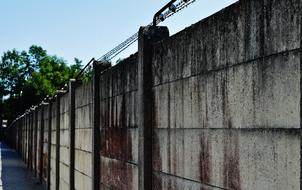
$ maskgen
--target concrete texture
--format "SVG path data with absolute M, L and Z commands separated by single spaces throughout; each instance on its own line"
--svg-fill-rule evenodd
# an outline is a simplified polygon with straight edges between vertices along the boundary
M 1 156 L 0 154 L 1 159 L 0 170 L 1 174 L 1 178 L 0 189 L 3 190 L 44 190 L 43 186 L 39 183 L 37 178 L 34 177 L 32 172 L 27 168 L 25 164 L 17 154 L 16 152 L 4 144 L 0 142 Z
M 93 93 L 92 90 L 92 82 L 89 81 L 79 86 L 75 89 L 75 116 L 76 114 L 75 123 L 75 189 L 79 190 L 84 189 L 92 189 L 92 166 L 91 162 L 92 158 L 92 119 L 93 115 L 92 98 Z
M 154 174 L 153 189 L 286 189 L 300 189 L 301 155 L 300 138 L 301 112 L 300 97 L 301 75 L 300 71 L 301 59 L 301 1 L 284 0 L 280 1 L 270 1 L 242 0 L 209 17 L 169 38 L 154 45 L 153 68 L 154 118 L 153 123 L 154 132 L 153 141 L 153 162 Z
M 101 162 L 101 185 L 103 188 L 116 189 L 138 189 L 138 149 L 137 106 L 136 98 L 137 94 L 137 54 L 131 56 L 127 59 L 116 65 L 102 74 L 100 80 L 100 88 L 101 100 L 100 104 L 101 116 Z

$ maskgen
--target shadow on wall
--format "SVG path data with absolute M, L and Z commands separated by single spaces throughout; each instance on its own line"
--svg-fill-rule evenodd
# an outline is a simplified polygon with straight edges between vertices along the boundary
M 0 190 L 45 190 L 42 186 L 29 170 L 27 168 L 25 164 L 17 154 L 14 150 L 10 149 L 8 146 L 1 142 L 0 145 L 0 150 L 1 148 L 0 155 Z

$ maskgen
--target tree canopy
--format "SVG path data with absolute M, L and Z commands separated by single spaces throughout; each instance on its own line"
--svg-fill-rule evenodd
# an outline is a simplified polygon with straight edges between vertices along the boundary
M 39 46 L 33 45 L 26 51 L 19 51 L 14 49 L 4 52 L 0 60 L 0 97 L 2 100 L 5 96 L 5 101 L 1 103 L 1 109 L 5 118 L 12 119 L 29 107 L 38 103 L 47 95 L 54 95 L 57 89 L 67 83 L 70 78 L 74 78 L 80 71 L 82 67 L 82 63 L 79 59 L 75 58 L 75 63 L 69 64 L 62 58 L 52 55 L 48 55 L 46 50 Z

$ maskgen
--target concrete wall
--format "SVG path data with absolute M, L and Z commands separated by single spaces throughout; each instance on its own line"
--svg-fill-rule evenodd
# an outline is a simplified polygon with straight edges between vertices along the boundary
M 51 154 L 50 159 L 51 157 L 50 166 L 50 188 L 51 190 L 55 190 L 56 184 L 56 173 L 57 175 L 56 166 L 56 156 L 57 158 L 56 151 L 56 142 L 57 138 L 56 133 L 56 128 L 57 114 L 56 112 L 57 102 L 53 102 L 51 112 L 52 117 L 51 120 Z
M 105 189 L 138 189 L 138 140 L 137 117 L 137 106 L 136 102 L 137 90 L 137 54 L 136 54 L 123 61 L 102 74 L 100 79 L 101 109 L 101 172 L 101 187 Z
M 41 154 L 39 153 L 42 151 L 41 147 L 42 149 L 41 139 L 40 141 L 41 137 L 41 126 L 42 120 L 41 116 L 42 108 L 38 108 L 37 111 L 38 116 L 37 117 L 37 140 L 36 138 L 37 146 L 37 152 L 35 156 L 36 156 L 36 161 L 37 159 L 36 166 L 36 172 L 37 176 L 40 176 L 41 171 L 40 170 L 41 166 L 40 168 L 41 161 L 40 163 L 41 158 Z
M 69 185 L 69 162 L 70 164 L 69 157 L 69 107 L 69 98 L 68 94 L 64 94 L 60 99 L 60 150 L 60 158 L 59 165 L 60 169 L 59 176 L 60 176 L 59 187 L 61 189 L 68 189 Z
M 141 182 L 143 167 L 152 179 L 152 184 L 144 189 L 166 190 L 171 189 L 209 190 L 220 189 L 301 189 L 301 137 L 300 133 L 301 119 L 301 66 L 302 55 L 301 48 L 302 0 L 242 0 L 170 37 L 164 39 L 151 45 L 139 44 L 139 53 L 131 56 L 118 64 L 100 73 L 100 78 L 96 79 L 100 84 L 100 127 L 101 137 L 93 142 L 95 102 L 93 81 L 85 82 L 75 88 L 75 125 L 74 168 L 75 190 L 92 189 L 93 179 L 97 181 L 102 189 L 143 189 Z M 56 189 L 57 182 L 59 189 L 70 189 L 70 156 L 71 114 L 70 92 L 66 92 L 51 103 L 51 110 L 46 106 L 37 108 L 37 139 L 40 139 L 41 122 L 44 121 L 43 160 L 43 178 L 46 183 L 48 179 L 45 171 L 50 167 L 50 189 Z M 19 132 L 10 133 L 17 135 L 21 154 L 26 162 L 30 158 L 27 153 L 30 142 L 28 140 L 30 121 L 26 115 L 15 122 Z M 143 97 L 139 79 L 144 61 L 150 63 L 150 74 L 144 78 L 143 88 L 147 89 L 151 108 L 140 112 Z M 142 127 L 139 119 L 147 115 L 152 116 L 150 123 L 144 123 L 152 128 L 152 134 L 148 136 L 141 132 Z M 94 155 L 99 156 L 100 164 L 100 176 L 94 176 L 94 167 L 92 160 Z M 51 146 L 48 147 L 48 122 L 51 119 Z M 141 155 L 151 156 L 152 163 L 145 163 Z M 151 142 L 151 148 L 141 145 L 142 139 Z M 46 160 L 49 147 L 51 151 L 50 164 Z M 100 144 L 100 150 L 95 150 L 92 142 Z M 42 147 L 37 140 L 37 153 Z M 58 105 L 60 109 L 58 118 L 56 110 Z M 38 161 L 40 154 L 35 154 Z M 44 117 L 40 118 L 43 109 Z M 47 114 L 51 111 L 51 118 Z M 146 61 L 144 56 L 149 57 Z
M 50 107 L 46 105 L 43 111 L 43 119 L 44 125 L 43 134 L 43 148 L 42 165 L 43 163 L 42 172 L 43 180 L 46 184 L 47 178 L 47 171 L 49 166 L 47 165 L 49 164 L 48 161 L 48 144 L 49 138 L 48 140 L 48 135 L 49 119 L 50 119 L 49 116 Z
M 84 189 L 91 189 L 92 179 L 92 167 L 91 160 L 92 160 L 91 156 L 92 148 L 91 144 L 92 140 L 92 117 L 93 113 L 92 106 L 93 101 L 92 100 L 92 85 L 91 80 L 90 82 L 84 83 L 75 90 L 76 103 L 75 104 L 75 113 L 76 117 L 75 124 L 75 180 L 75 189 L 79 190 Z
M 154 170 L 154 189 L 198 189 L 205 184 L 208 188 L 251 189 L 300 189 L 300 93 L 301 35 L 301 1 L 241 1 L 159 43 L 154 46 L 153 64 L 154 122 L 153 162 Z

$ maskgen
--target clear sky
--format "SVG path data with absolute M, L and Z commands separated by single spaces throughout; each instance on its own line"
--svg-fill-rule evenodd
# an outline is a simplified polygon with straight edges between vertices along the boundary
M 85 0 L 0 0 L 0 56 L 5 51 L 14 48 L 18 50 L 26 50 L 33 44 L 42 46 L 50 55 L 57 55 L 66 59 L 69 63 L 73 63 L 73 58 L 76 57 L 82 60 L 86 63 L 93 57 L 98 58 L 113 48 L 121 42 L 136 32 L 140 26 L 149 24 L 152 20 L 154 13 L 170 0 L 161 1 L 157 0 Z M 171 34 L 175 33 L 237 1 L 235 0 L 196 0 L 196 2 L 167 20 L 162 25 L 168 26 Z M 116 58 L 124 58 L 136 51 L 137 45 L 135 44 L 128 50 Z

